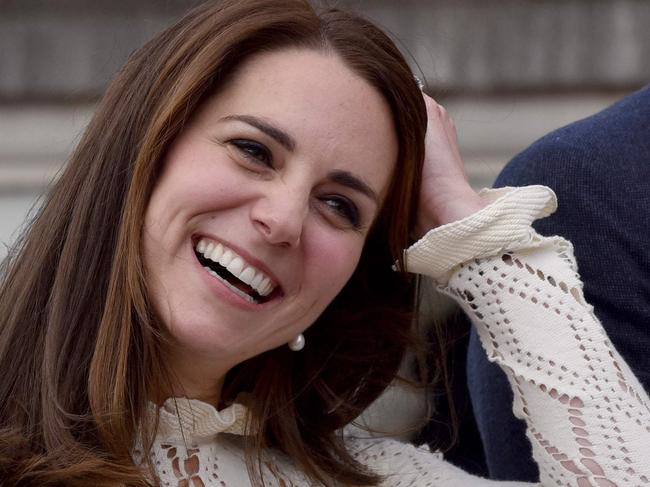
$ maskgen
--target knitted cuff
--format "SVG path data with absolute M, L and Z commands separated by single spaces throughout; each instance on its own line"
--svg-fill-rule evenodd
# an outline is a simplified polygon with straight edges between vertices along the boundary
M 545 217 L 553 213 L 557 207 L 556 195 L 549 187 L 538 185 L 520 187 L 507 187 L 495 189 L 483 189 L 478 193 L 487 206 L 466 218 L 440 226 L 432 230 L 405 251 L 406 268 L 410 272 L 428 275 L 442 286 L 447 282 L 453 269 L 460 264 L 469 260 L 496 254 L 503 251 L 519 249 L 531 242 L 535 232 L 531 225 L 534 220 Z

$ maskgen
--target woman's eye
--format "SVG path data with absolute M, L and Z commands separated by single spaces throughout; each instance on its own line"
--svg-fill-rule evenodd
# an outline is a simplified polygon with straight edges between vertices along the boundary
M 232 145 L 233 145 L 242 156 L 251 161 L 258 164 L 261 163 L 272 168 L 272 156 L 267 147 L 260 143 L 246 139 L 234 139 L 227 142 Z
M 340 196 L 326 196 L 321 199 L 327 207 L 329 209 L 336 214 L 336 216 L 344 219 L 352 226 L 356 229 L 360 228 L 360 217 L 358 208 L 354 203 L 347 198 Z

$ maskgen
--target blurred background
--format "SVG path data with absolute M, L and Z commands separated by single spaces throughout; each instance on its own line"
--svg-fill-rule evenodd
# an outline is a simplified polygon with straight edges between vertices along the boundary
M 397 40 L 412 63 L 414 71 L 426 80 L 427 91 L 445 104 L 457 123 L 460 145 L 473 186 L 490 185 L 505 162 L 544 133 L 595 112 L 650 81 L 650 0 L 339 0 L 336 4 L 357 9 L 386 28 Z M 183 0 L 0 0 L 0 260 L 28 215 L 71 152 L 107 83 L 133 50 L 198 2 Z

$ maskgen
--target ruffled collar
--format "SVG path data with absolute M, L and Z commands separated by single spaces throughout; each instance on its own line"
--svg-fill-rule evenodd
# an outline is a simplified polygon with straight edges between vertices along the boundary
M 228 433 L 238 435 L 246 435 L 246 424 L 249 413 L 248 409 L 240 400 L 225 408 L 219 411 L 212 405 L 199 400 L 182 397 L 180 398 L 168 398 L 160 408 L 153 403 L 148 404 L 153 413 L 158 409 L 159 415 L 158 437 L 166 439 L 198 440 L 210 438 L 222 433 Z

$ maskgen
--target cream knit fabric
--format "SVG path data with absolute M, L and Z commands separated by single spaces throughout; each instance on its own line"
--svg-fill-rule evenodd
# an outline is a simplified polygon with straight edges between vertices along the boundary
M 516 416 L 525 420 L 543 486 L 611 487 L 650 486 L 650 413 L 648 396 L 608 339 L 589 304 L 585 303 L 571 244 L 560 237 L 541 237 L 529 226 L 534 219 L 553 213 L 557 204 L 552 190 L 541 186 L 493 190 L 484 190 L 481 194 L 488 206 L 468 218 L 434 229 L 405 252 L 408 270 L 432 276 L 442 292 L 454 298 L 474 321 L 489 358 L 501 365 L 507 374 L 515 396 L 513 408 Z M 195 400 L 169 399 L 160 410 L 161 422 L 152 458 L 163 486 L 196 486 L 240 487 L 250 485 L 242 451 L 242 426 L 247 410 L 239 403 L 219 412 L 209 405 Z M 426 450 L 392 440 L 348 438 L 348 446 L 358 460 L 385 476 L 384 486 L 452 487 L 456 486 L 531 485 L 524 483 L 491 481 L 470 476 Z M 268 452 L 262 467 L 265 485 L 289 487 L 311 484 L 281 452 Z

